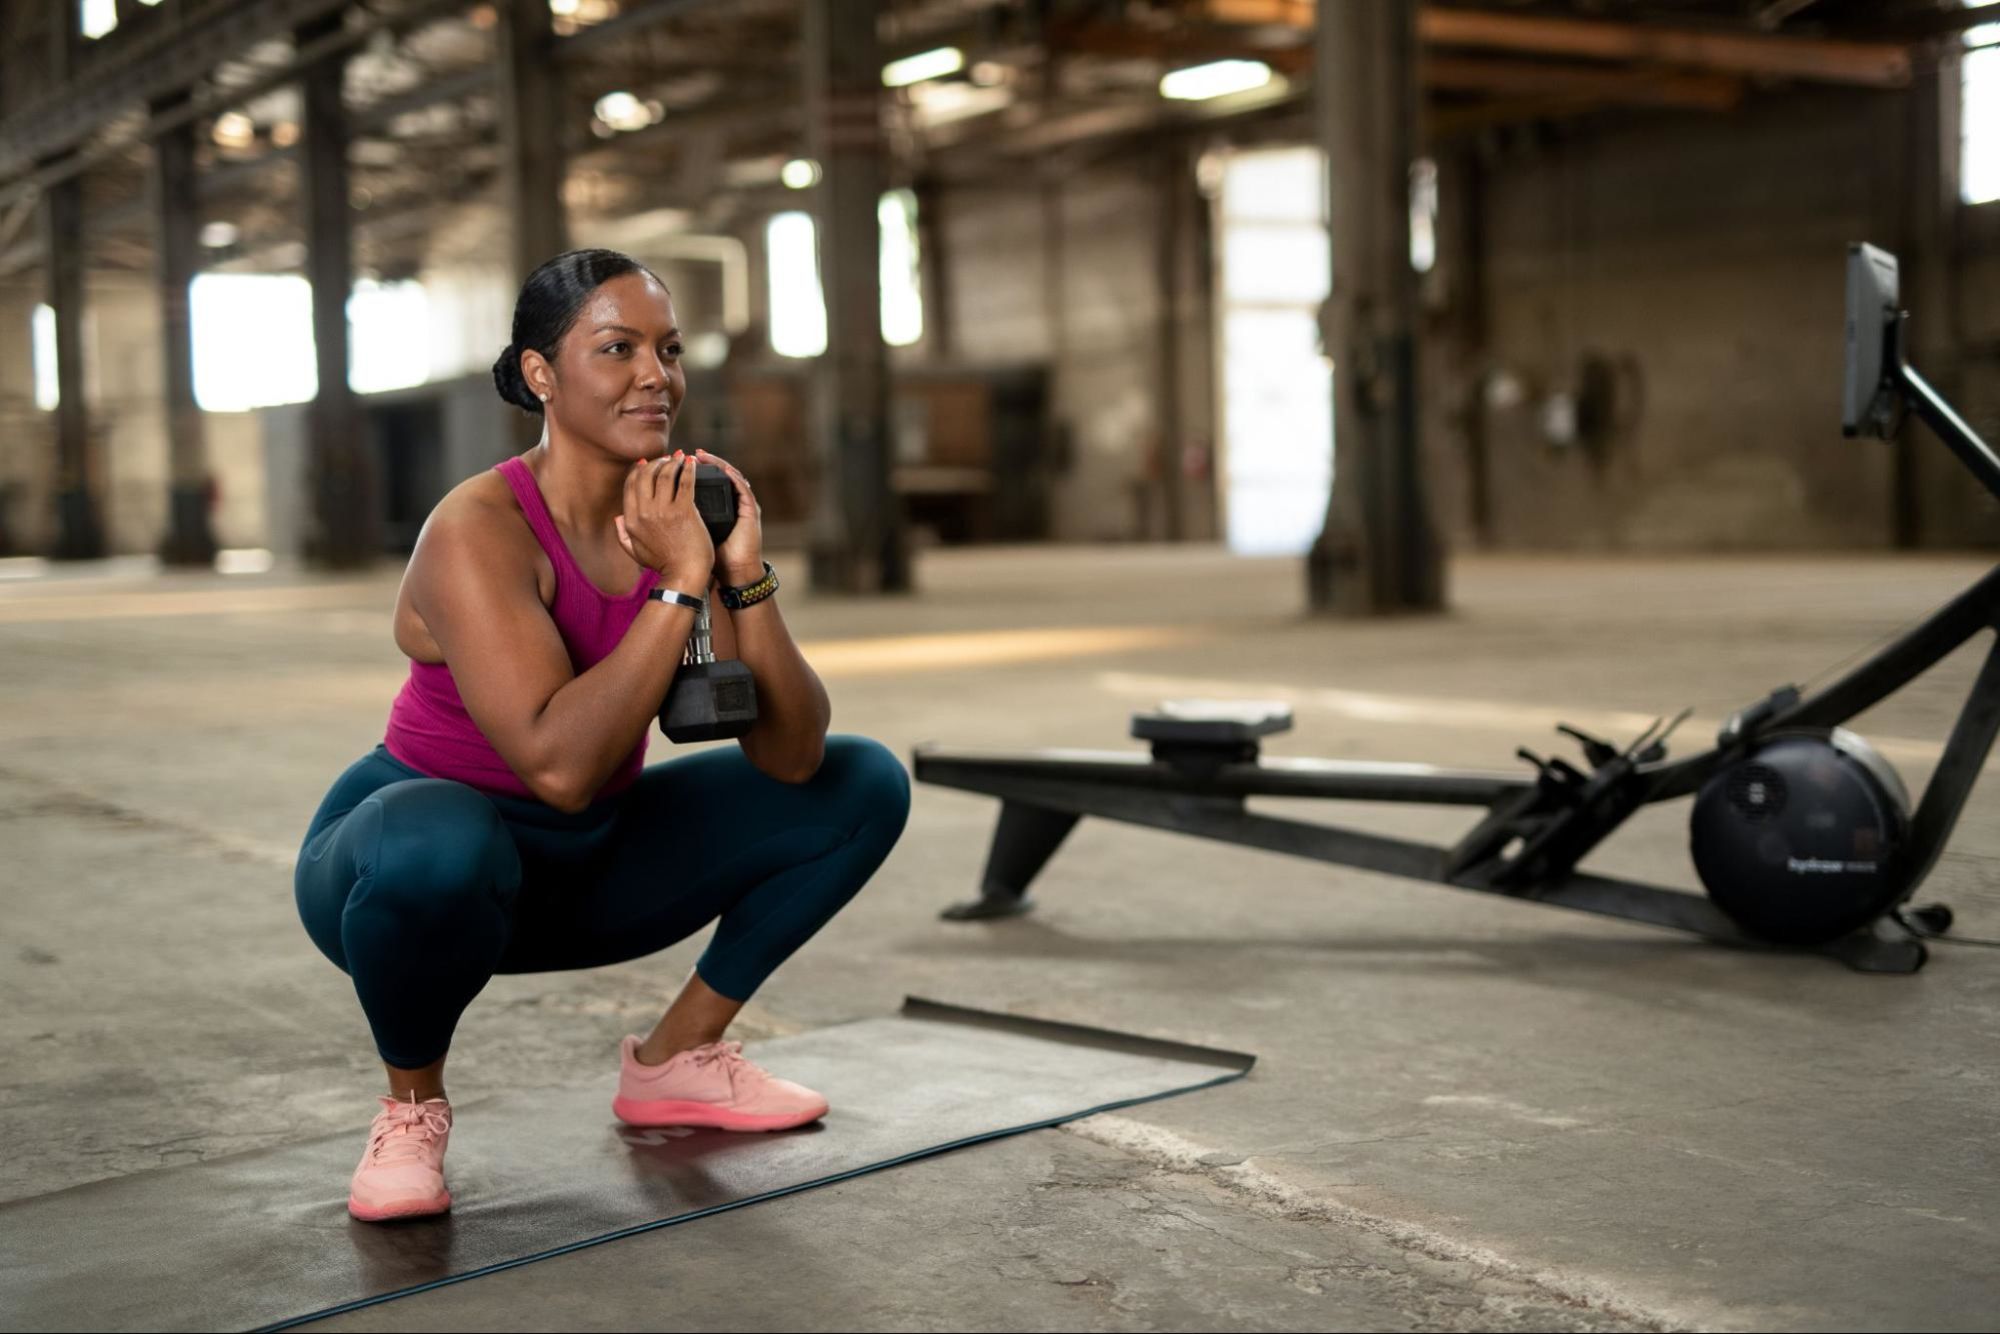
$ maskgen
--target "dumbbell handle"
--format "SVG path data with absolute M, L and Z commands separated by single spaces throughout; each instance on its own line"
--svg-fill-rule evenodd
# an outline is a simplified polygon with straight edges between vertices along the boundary
M 706 604 L 696 613 L 694 623 L 684 648 L 683 664 L 699 664 L 714 662 L 710 616 Z

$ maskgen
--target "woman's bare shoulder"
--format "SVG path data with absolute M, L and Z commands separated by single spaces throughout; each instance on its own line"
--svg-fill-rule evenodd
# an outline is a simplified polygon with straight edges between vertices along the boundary
M 405 571 L 396 611 L 396 640 L 406 654 L 420 661 L 442 661 L 442 655 L 426 614 L 448 611 L 451 605 L 496 597 L 511 601 L 514 588 L 547 604 L 552 572 L 504 477 L 490 469 L 458 484 L 435 505 L 422 529 Z
M 490 469 L 457 485 L 435 505 L 418 538 L 405 577 L 405 586 L 435 591 L 472 582 L 489 587 L 522 585 L 538 593 L 545 580 L 546 558 L 504 477 Z
M 472 547 L 481 553 L 504 557 L 512 553 L 529 554 L 539 548 L 508 484 L 497 471 L 488 470 L 459 483 L 435 505 L 421 532 L 412 560 L 422 559 L 427 547 L 439 553 Z

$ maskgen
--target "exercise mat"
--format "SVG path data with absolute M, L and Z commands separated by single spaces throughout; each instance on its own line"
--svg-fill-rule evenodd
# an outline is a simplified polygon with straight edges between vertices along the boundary
M 911 999 L 895 1017 L 861 1021 L 755 1044 L 758 1062 L 828 1094 L 833 1110 L 820 1125 L 777 1134 L 631 1129 L 608 1112 L 616 1065 L 593 1087 L 496 1095 L 459 1104 L 447 1166 L 455 1208 L 446 1216 L 384 1225 L 353 1222 L 345 1212 L 346 1183 L 365 1140 L 363 1125 L 318 1140 L 97 1182 L 0 1206 L 0 1328 L 53 1330 L 278 1328 L 840 1180 L 969 1145 L 1239 1078 L 1255 1060 L 1247 1055 Z

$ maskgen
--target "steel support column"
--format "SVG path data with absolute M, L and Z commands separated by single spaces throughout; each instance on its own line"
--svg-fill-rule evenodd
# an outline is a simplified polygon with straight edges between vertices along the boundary
M 1960 261 L 1955 229 L 1959 213 L 1959 149 L 1961 133 L 1961 53 L 1946 47 L 1935 61 L 1921 62 L 1909 91 L 1879 109 L 1902 139 L 1903 151 L 1890 155 L 1885 171 L 1886 199 L 1876 226 L 1892 237 L 1901 266 L 1903 303 L 1918 314 L 1905 329 L 1912 344 L 1904 350 L 1949 397 L 1960 393 L 1962 339 Z M 1957 545 L 1984 526 L 1981 497 L 1965 504 L 1960 474 L 1915 424 L 1905 422 L 1892 438 L 1892 477 L 1888 493 L 1890 538 L 1898 548 Z
M 83 323 L 84 304 L 85 242 L 83 235 L 81 181 L 67 180 L 44 191 L 42 207 L 43 240 L 49 304 L 55 315 L 58 404 L 55 411 L 56 447 L 54 498 L 57 531 L 52 553 L 59 559 L 90 559 L 104 555 L 104 537 L 94 485 L 96 470 L 85 391 Z
M 914 182 L 913 192 L 917 205 L 919 272 L 926 339 L 936 361 L 949 361 L 956 355 L 957 335 L 955 321 L 959 314 L 945 247 L 944 209 L 946 189 L 935 176 L 927 176 Z
M 163 394 L 169 438 L 169 522 L 160 557 L 171 565 L 208 565 L 217 550 L 209 522 L 209 490 L 204 419 L 194 397 L 189 287 L 199 267 L 199 214 L 194 125 L 189 122 L 154 140 L 158 266 L 163 362 Z M 154 106 L 155 115 L 187 99 L 184 94 Z
M 337 54 L 303 72 L 302 164 L 307 220 L 307 269 L 312 291 L 312 322 L 316 353 L 317 393 L 310 412 L 307 478 L 312 519 L 305 544 L 308 557 L 332 568 L 355 568 L 369 563 L 381 548 L 373 459 L 348 382 L 349 340 L 346 305 L 352 286 L 347 123 L 342 95 L 345 57 Z M 296 39 L 302 47 L 337 29 L 340 20 L 334 16 L 299 28 Z
M 1156 462 L 1163 519 L 1160 532 L 1145 531 L 1142 536 L 1177 542 L 1185 537 L 1184 491 L 1182 466 L 1186 447 L 1183 362 L 1184 358 L 1185 286 L 1183 279 L 1183 250 L 1193 186 L 1193 164 L 1183 143 L 1169 139 L 1160 144 L 1156 166 L 1159 197 L 1155 226 L 1159 300 L 1157 328 L 1155 408 Z
M 566 230 L 561 192 L 564 174 L 560 128 L 562 123 L 560 77 L 547 0 L 503 0 L 499 25 L 504 196 L 513 227 L 512 254 L 515 281 L 520 282 L 540 264 L 566 249 Z
M 1415 155 L 1418 102 L 1416 8 L 1399 0 L 1352 0 L 1322 7 L 1316 35 L 1315 113 L 1326 162 L 1333 291 L 1322 313 L 1323 343 L 1335 360 L 1334 479 L 1326 523 L 1307 560 L 1309 601 L 1313 609 L 1357 616 L 1437 608 L 1444 602 L 1441 556 L 1423 485 L 1416 379 L 1416 282 L 1409 258 L 1409 169 Z
M 815 374 L 818 482 L 810 539 L 813 585 L 852 592 L 897 591 L 911 586 L 903 519 L 890 486 L 887 355 L 880 331 L 879 236 L 878 210 L 884 175 L 880 121 L 881 63 L 876 34 L 878 0 L 804 0 L 803 15 L 808 143 L 824 174 L 816 193 L 818 252 L 827 314 L 828 349 Z

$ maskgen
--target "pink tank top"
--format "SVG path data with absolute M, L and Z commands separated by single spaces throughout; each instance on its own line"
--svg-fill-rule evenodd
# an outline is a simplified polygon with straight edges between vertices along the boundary
M 431 777 L 454 780 L 485 791 L 532 799 L 534 794 L 498 754 L 465 709 L 448 665 L 411 662 L 409 677 L 392 705 L 383 744 L 395 759 Z M 574 672 L 579 675 L 613 652 L 644 605 L 658 574 L 646 570 L 629 594 L 606 596 L 584 574 L 561 537 L 527 464 L 517 456 L 497 465 L 555 570 L 555 596 L 549 611 L 567 649 Z M 599 800 L 628 788 L 642 769 L 648 734 L 642 733 L 636 746 L 596 794 Z

